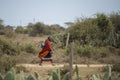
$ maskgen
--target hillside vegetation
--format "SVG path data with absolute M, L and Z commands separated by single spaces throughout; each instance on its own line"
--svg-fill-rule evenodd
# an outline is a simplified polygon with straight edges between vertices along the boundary
M 53 38 L 53 42 L 52 43 L 54 54 L 53 53 L 54 62 L 58 63 L 68 62 L 69 48 L 65 48 L 67 36 L 68 32 L 69 34 L 70 32 L 69 43 L 74 42 L 74 63 L 105 63 L 114 64 L 118 66 L 119 66 L 120 62 L 120 16 L 120 12 L 115 12 L 117 13 L 112 13 L 109 15 L 107 15 L 99 13 L 93 18 L 84 18 L 78 19 L 74 22 L 71 22 L 65 23 L 69 26 L 66 29 L 61 26 L 57 24 L 49 25 L 40 22 L 34 23 L 30 23 L 26 26 L 17 26 L 14 30 L 14 26 L 9 26 L 11 25 L 5 26 L 3 24 L 4 20 L 0 20 L 0 73 L 6 73 L 10 68 L 19 63 L 37 63 L 40 61 L 39 60 L 37 56 L 39 51 L 41 50 L 40 45 L 41 41 L 44 41 L 50 34 Z M 58 61 L 58 55 L 60 59 Z

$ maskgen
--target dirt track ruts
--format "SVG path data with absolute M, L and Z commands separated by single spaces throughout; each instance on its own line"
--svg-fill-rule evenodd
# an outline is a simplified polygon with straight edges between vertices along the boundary
M 15 66 L 20 66 L 32 68 L 38 68 L 36 67 L 40 68 L 38 67 L 50 68 L 54 68 L 57 67 L 55 68 L 64 67 L 65 64 L 53 64 L 55 65 L 49 64 L 41 64 L 43 65 L 35 64 L 18 64 Z M 109 65 L 111 64 L 92 64 L 88 65 L 84 64 L 77 64 L 78 67 L 104 67 Z M 73 66 L 74 68 L 76 64 L 73 64 Z

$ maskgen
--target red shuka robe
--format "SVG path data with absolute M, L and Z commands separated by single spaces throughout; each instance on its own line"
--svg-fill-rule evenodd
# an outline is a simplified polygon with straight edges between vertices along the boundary
M 46 56 L 49 52 L 50 50 L 51 52 L 51 43 L 48 38 L 45 42 L 45 44 L 44 48 L 40 51 L 38 56 L 40 59 Z

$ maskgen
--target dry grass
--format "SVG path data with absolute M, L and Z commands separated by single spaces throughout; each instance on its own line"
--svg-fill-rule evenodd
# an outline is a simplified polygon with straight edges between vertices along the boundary
M 13 43 L 27 44 L 32 43 L 34 44 L 40 42 L 40 41 L 44 41 L 47 37 L 47 35 L 38 37 L 30 37 L 26 34 L 16 34 L 16 36 L 14 37 L 9 38 L 3 35 L 0 35 L 0 38 L 10 41 Z

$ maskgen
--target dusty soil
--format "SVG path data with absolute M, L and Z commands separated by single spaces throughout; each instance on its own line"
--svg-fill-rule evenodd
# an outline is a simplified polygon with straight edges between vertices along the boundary
M 32 68 L 56 68 L 65 67 L 63 66 L 68 64 L 60 64 L 54 63 L 54 65 L 53 65 L 49 63 L 45 64 L 47 63 L 43 63 L 42 65 L 36 64 L 18 64 L 15 66 L 23 66 L 29 68 L 27 67 Z M 83 64 L 77 64 L 78 67 L 104 67 L 110 65 L 108 64 L 89 64 L 91 65 Z M 74 68 L 76 64 L 73 64 L 73 66 Z

